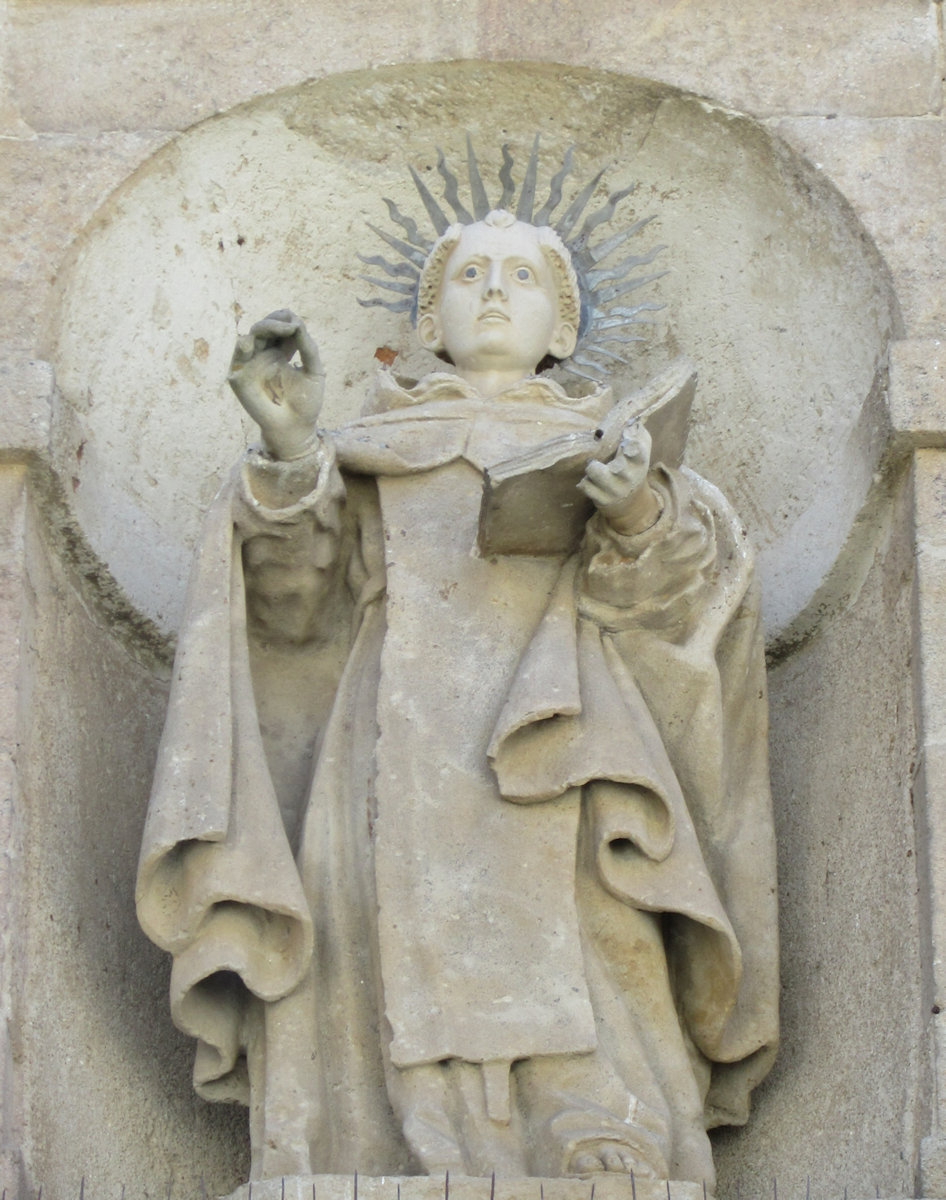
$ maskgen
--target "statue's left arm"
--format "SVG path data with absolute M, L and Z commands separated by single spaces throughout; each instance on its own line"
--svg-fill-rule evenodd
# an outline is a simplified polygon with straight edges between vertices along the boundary
M 605 887 L 633 905 L 679 912 L 668 947 L 681 1011 L 694 1042 L 715 1066 L 707 1107 L 708 1124 L 737 1123 L 746 1120 L 749 1091 L 769 1068 L 777 1039 L 778 958 L 774 843 L 767 759 L 767 706 L 759 595 L 751 554 L 742 525 L 722 495 L 692 472 L 645 467 L 636 485 L 653 496 L 652 521 L 621 521 L 635 506 L 633 501 L 617 508 L 602 503 L 587 527 L 578 578 L 579 611 L 586 625 L 594 625 L 612 674 L 631 704 L 642 698 L 673 773 L 664 791 L 671 809 L 675 792 L 683 804 L 676 817 L 675 849 L 662 858 L 638 843 L 638 853 L 624 860 L 608 851 L 608 836 L 621 837 L 622 827 L 607 824 L 620 809 L 620 785 L 603 781 L 590 788 L 600 807 L 599 865 Z M 685 843 L 684 825 L 719 903 L 719 921 L 686 900 L 670 865 Z M 729 984 L 720 992 L 720 971 L 725 961 Z M 718 1003 L 706 1003 L 715 986 Z M 639 492 L 636 513 L 644 511 Z

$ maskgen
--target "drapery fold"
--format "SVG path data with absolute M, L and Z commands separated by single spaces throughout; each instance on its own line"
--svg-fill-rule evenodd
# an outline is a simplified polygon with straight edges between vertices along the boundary
M 371 484 L 376 477 L 415 480 L 462 460 L 478 470 L 509 430 L 492 409 L 460 396 L 441 411 L 448 451 L 423 403 L 349 427 L 331 438 L 343 475 L 359 482 L 363 513 L 336 520 L 337 471 L 330 453 L 287 508 L 270 510 L 252 495 L 253 464 L 237 472 L 210 509 L 192 578 L 140 862 L 138 900 L 141 924 L 152 939 L 173 954 L 172 1013 L 179 1026 L 199 1040 L 194 1083 L 206 1098 L 249 1100 L 247 1013 L 259 1001 L 272 1015 L 265 1037 L 290 1039 L 273 1061 L 339 1059 L 335 1077 L 318 1085 L 324 1094 L 364 1073 L 365 1116 L 351 1116 L 352 1131 L 392 1120 L 375 1095 L 383 1070 L 386 1002 L 395 984 L 377 966 L 376 932 L 358 924 L 377 911 L 372 835 L 378 801 L 372 745 L 378 726 L 380 665 L 393 614 L 379 585 L 391 563 L 369 560 L 358 569 L 375 582 L 353 630 L 336 628 L 331 635 L 350 642 L 350 656 L 318 745 L 305 834 L 295 854 L 282 822 L 250 666 L 245 547 L 257 537 L 304 522 L 337 541 L 336 563 L 317 567 L 350 578 L 365 512 L 385 537 L 400 537 Z M 667 958 L 682 1030 L 712 1067 L 705 1123 L 744 1122 L 750 1090 L 769 1069 L 777 1035 L 777 946 L 761 636 L 751 562 L 737 520 L 718 492 L 688 472 L 657 475 L 665 506 L 659 527 L 632 545 L 612 537 L 595 517 L 575 555 L 540 577 L 553 579 L 547 602 L 517 649 L 483 750 L 499 802 L 535 813 L 580 794 L 596 884 L 629 911 L 665 914 Z M 358 1009 L 357 1060 L 319 1047 L 320 1038 L 335 1038 Z M 323 1098 L 311 1100 L 320 1121 L 344 1121 Z M 324 855 L 341 842 L 349 846 L 343 866 L 327 867 Z M 358 936 L 366 939 L 348 968 L 338 964 Z M 342 1145 L 349 1134 L 336 1131 L 321 1142 Z M 362 865 L 369 877 L 356 883 L 346 877 Z M 563 413 L 566 428 L 591 419 Z M 297 1012 L 299 996 L 320 1011 Z M 279 1093 L 278 1071 L 265 1085 Z M 332 912 L 347 905 L 357 920 Z

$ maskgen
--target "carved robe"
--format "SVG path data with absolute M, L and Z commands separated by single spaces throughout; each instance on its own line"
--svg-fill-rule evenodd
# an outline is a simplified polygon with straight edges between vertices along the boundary
M 621 538 L 596 515 L 572 555 L 480 557 L 474 550 L 484 468 L 564 432 L 593 428 L 611 400 L 605 392 L 576 401 L 538 378 L 485 402 L 454 376 L 434 375 L 410 391 L 383 377 L 377 414 L 332 433 L 309 459 L 284 465 L 252 452 L 214 503 L 193 574 L 142 853 L 137 903 L 145 932 L 174 955 L 170 996 L 175 1023 L 198 1039 L 195 1085 L 205 1097 L 250 1103 L 255 1177 L 310 1172 L 404 1173 L 444 1166 L 473 1173 L 562 1174 L 576 1148 L 604 1140 L 636 1146 L 657 1175 L 713 1181 L 706 1127 L 746 1120 L 749 1092 L 770 1066 L 777 1030 L 775 885 L 759 611 L 749 554 L 738 522 L 719 493 L 692 473 L 654 469 L 650 479 L 664 507 L 652 530 Z

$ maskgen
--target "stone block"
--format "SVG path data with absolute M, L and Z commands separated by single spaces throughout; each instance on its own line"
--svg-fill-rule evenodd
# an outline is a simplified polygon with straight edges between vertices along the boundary
M 946 1013 L 946 873 L 946 727 L 942 701 L 946 691 L 946 476 L 946 453 L 930 449 L 916 453 L 914 476 L 914 518 L 917 553 L 915 650 L 918 729 L 918 767 L 914 789 L 918 828 L 917 844 L 920 873 L 919 900 L 930 943 L 925 983 L 932 1010 L 929 1069 L 932 1086 L 932 1133 L 924 1141 L 920 1160 L 923 1195 L 939 1195 L 946 1172 Z
M 17 774 L 14 758 L 19 732 L 19 674 L 24 583 L 24 529 L 26 498 L 26 470 L 22 465 L 0 466 L 0 1187 L 9 1188 L 11 1194 L 21 1194 L 24 1182 L 18 1149 L 22 1131 L 22 1111 L 18 1076 L 15 1067 L 17 1034 L 14 1013 L 17 966 L 23 950 L 21 930 L 21 892 L 22 834 Z
M 925 748 L 919 757 L 913 792 L 918 824 L 917 848 L 920 908 L 924 934 L 929 948 L 923 959 L 923 1016 L 928 1025 L 927 1048 L 928 1060 L 924 1084 L 929 1096 L 928 1134 L 921 1141 L 919 1166 L 920 1196 L 940 1196 L 946 1194 L 946 1027 L 946 900 L 943 883 L 946 879 L 946 745 L 932 745 Z
M 939 340 L 896 341 L 890 347 L 889 410 L 892 425 L 896 434 L 913 446 L 941 446 L 946 444 L 946 343 Z
M 707 1192 L 700 1184 L 690 1182 L 636 1179 L 605 1172 L 597 1178 L 487 1178 L 455 1175 L 358 1177 L 337 1175 L 302 1176 L 264 1180 L 241 1186 L 232 1193 L 229 1200 L 302 1200 L 310 1200 L 313 1195 L 325 1200 L 451 1200 L 555 1200 L 589 1200 L 591 1193 L 600 1200 L 706 1200 Z
M 946 190 L 942 184 L 946 173 L 946 122 L 938 118 L 914 120 L 897 117 L 883 120 L 792 118 L 775 122 L 775 128 L 789 143 L 825 171 L 855 209 L 889 265 L 902 308 L 907 338 L 934 338 L 940 335 L 946 322 Z
M 14 927 L 16 1075 L 22 1094 L 23 1127 L 15 1145 L 22 1150 L 27 1186 L 11 1187 L 7 1196 L 34 1197 L 42 1183 L 44 1196 L 79 1197 L 83 1176 L 86 1197 L 118 1197 L 124 1184 L 128 1195 L 188 1197 L 225 1194 L 246 1177 L 244 1112 L 226 1105 L 210 1106 L 191 1097 L 192 1050 L 173 1028 L 167 1013 L 167 972 L 158 952 L 150 949 L 135 925 L 133 895 L 137 850 L 165 702 L 165 685 L 138 661 L 131 632 L 77 591 L 80 580 L 36 502 L 29 504 L 26 517 L 20 681 L 20 745 L 17 750 L 22 853 L 15 882 L 20 918 Z
M 941 700 L 946 694 L 946 455 L 936 450 L 922 450 L 917 453 L 915 471 L 915 529 L 917 564 L 916 599 L 919 673 L 918 678 L 920 710 L 921 749 L 925 751 L 932 746 L 946 747 L 946 710 Z M 946 773 L 943 775 L 943 807 L 946 815 Z
M 16 740 L 16 693 L 23 585 L 23 529 L 26 471 L 22 465 L 0 465 L 0 753 L 13 753 Z M 0 849 L 4 843 L 0 832 Z
M 51 365 L 43 361 L 24 358 L 12 358 L 0 362 L 0 409 L 5 417 L 0 448 L 0 452 L 25 452 L 42 453 L 47 448 L 49 435 L 50 400 L 54 383 L 54 375 Z
M 262 10 L 250 0 L 235 0 L 223 9 L 216 3 L 29 4 L 18 6 L 12 32 L 11 70 L 26 119 L 40 131 L 88 131 L 106 129 L 181 129 L 245 100 L 312 77 L 392 61 L 476 56 L 476 46 L 467 37 L 475 20 L 462 19 L 456 6 L 423 0 L 392 6 L 377 6 L 369 0 L 300 5 L 290 0 L 274 0 Z
M 803 647 L 769 672 L 773 795 L 776 818 L 782 946 L 782 1041 L 773 1074 L 758 1091 L 749 1123 L 743 1130 L 719 1130 L 715 1138 L 719 1196 L 772 1196 L 776 1179 L 778 1196 L 887 1196 L 912 1196 L 916 1146 L 924 1132 L 924 1049 L 929 1028 L 928 988 L 921 988 L 923 947 L 917 910 L 917 874 L 912 791 L 915 751 L 910 673 L 912 620 L 912 516 L 908 489 L 898 490 L 884 535 L 876 541 L 872 566 L 855 600 Z
M 942 884 L 946 877 L 946 746 L 933 744 L 923 749 L 916 770 L 914 797 L 919 810 L 918 859 L 924 915 L 934 952 L 924 967 L 929 976 L 924 980 L 929 1002 L 934 1007 L 932 1029 L 936 1050 L 936 1080 L 939 1096 L 946 1096 L 946 1010 L 946 960 L 942 951 L 946 945 L 946 894 Z
M 23 1169 L 22 1158 L 18 1150 L 10 1150 L 0 1151 L 0 1180 L 8 1194 L 17 1195 L 27 1194 L 28 1188 Z
M 9 4 L 4 1 L 0 3 L 0 137 L 17 137 L 30 136 L 31 131 L 22 119 L 12 85 L 9 68 L 10 22 Z
M 946 549 L 946 454 L 936 449 L 922 449 L 917 452 L 915 463 L 915 506 L 914 510 L 915 532 L 918 552 L 922 555 L 925 550 Z M 928 599 L 934 599 L 932 592 Z M 921 593 L 921 603 L 925 599 Z
M 925 113 L 939 106 L 935 7 L 922 0 L 861 4 L 848 0 L 827 10 L 815 0 L 778 6 L 746 5 L 737 0 L 713 0 L 695 7 L 666 0 L 616 4 L 609 0 L 555 6 L 554 16 L 543 24 L 538 54 L 536 48 L 535 3 L 516 4 L 510 22 L 509 5 L 499 0 L 481 5 L 480 55 L 498 58 L 556 58 L 572 64 L 586 63 L 648 77 L 701 93 L 732 107 L 760 116 L 776 113 L 841 113 L 873 117 L 889 113 Z
M 803 0 L 777 8 L 716 0 L 694 7 L 669 0 L 590 0 L 581 4 L 486 0 L 475 6 L 424 0 L 379 7 L 368 0 L 299 5 L 290 0 L 272 0 L 263 11 L 249 0 L 233 0 L 223 11 L 218 4 L 126 3 L 65 5 L 46 2 L 16 4 L 11 32 L 10 69 L 25 120 L 37 130 L 178 129 L 260 94 L 325 74 L 392 63 L 460 58 L 526 59 L 601 67 L 652 78 L 706 94 L 730 106 L 762 115 L 781 113 L 839 113 L 862 116 L 927 113 L 940 105 L 935 6 L 926 0 L 876 0 L 868 6 L 848 0 L 827 12 L 819 0 Z
M 164 140 L 162 136 L 113 134 L 89 141 L 66 136 L 23 140 L 0 138 L 0 193 L 6 198 L 0 214 L 0 321 L 6 332 L 6 352 L 17 348 L 27 357 L 35 355 L 44 311 L 57 270 L 71 242 L 112 190 Z M 8 444 L 9 433 L 5 426 L 2 442 Z
M 946 1010 L 946 727 L 942 699 L 946 692 L 946 497 L 946 454 L 937 450 L 921 450 L 916 454 L 914 473 L 914 521 L 917 558 L 915 646 L 918 742 L 918 767 L 915 790 L 920 831 L 918 841 L 925 886 L 921 888 L 933 950 L 931 962 L 933 999 L 938 1007 Z M 946 1028 L 938 1017 L 935 1031 L 937 1091 L 940 1097 L 946 1097 Z

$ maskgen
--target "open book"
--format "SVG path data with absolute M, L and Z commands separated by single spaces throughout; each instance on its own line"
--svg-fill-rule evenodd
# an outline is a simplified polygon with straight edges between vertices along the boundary
M 631 422 L 642 422 L 652 436 L 651 463 L 679 467 L 685 447 L 696 380 L 696 370 L 690 361 L 680 357 L 637 391 L 618 401 L 597 429 L 562 435 L 486 470 L 478 533 L 480 555 L 515 554 L 546 555 L 568 553 L 576 548 L 594 506 L 577 487 L 590 460 L 610 461 L 619 448 L 624 431 Z

